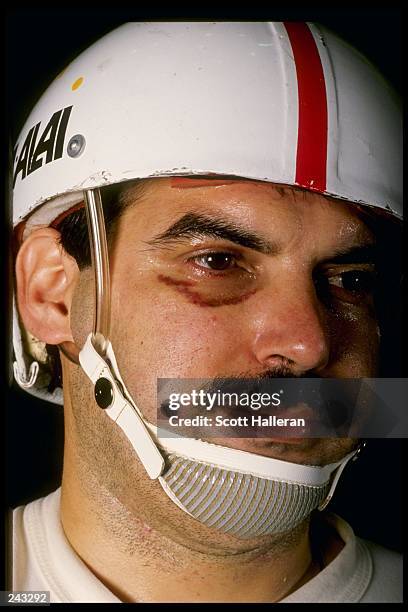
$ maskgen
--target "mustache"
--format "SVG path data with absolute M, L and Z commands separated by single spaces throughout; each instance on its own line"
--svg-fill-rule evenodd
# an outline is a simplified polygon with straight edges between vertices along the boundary
M 282 383 L 287 393 L 286 397 L 288 401 L 300 401 L 299 394 L 302 395 L 302 389 L 305 385 L 300 381 L 307 380 L 324 381 L 325 379 L 311 372 L 307 372 L 302 374 L 295 374 L 289 366 L 283 364 L 259 373 L 245 371 L 233 376 L 216 377 L 208 381 L 205 387 L 205 391 L 209 393 L 224 392 L 241 392 L 245 391 L 249 393 L 261 392 L 271 388 L 267 381 L 274 382 L 278 380 Z M 313 383 L 307 383 L 308 388 L 318 386 Z M 285 385 L 285 381 L 292 381 Z M 299 381 L 293 384 L 294 380 Z M 298 392 L 294 393 L 295 389 Z
M 323 378 L 312 372 L 307 372 L 300 374 L 295 374 L 289 365 L 282 365 L 274 368 L 269 369 L 263 372 L 255 374 L 251 372 L 241 372 L 237 375 L 221 377 L 221 378 L 242 379 L 264 380 L 278 378 L 286 378 L 290 379 L 297 378 L 305 378 L 307 379 L 312 378 L 314 379 L 319 378 Z

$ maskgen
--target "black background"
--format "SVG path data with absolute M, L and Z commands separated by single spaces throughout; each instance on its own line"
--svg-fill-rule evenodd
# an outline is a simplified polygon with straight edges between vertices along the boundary
M 331 4 L 324 7 L 308 3 L 298 6 L 292 5 L 261 12 L 231 12 L 216 15 L 214 11 L 197 15 L 190 11 L 179 14 L 149 10 L 109 9 L 100 5 L 96 8 L 61 8 L 41 7 L 8 9 L 6 16 L 5 42 L 6 56 L 6 128 L 13 143 L 31 109 L 43 91 L 64 67 L 93 42 L 125 21 L 160 19 L 262 19 L 279 20 L 285 19 L 316 21 L 332 29 L 359 49 L 377 66 L 400 94 L 402 89 L 402 9 L 395 3 L 367 4 Z M 6 506 L 14 507 L 43 495 L 59 486 L 62 467 L 63 429 L 62 407 L 38 400 L 20 390 L 13 384 L 9 392 L 5 422 L 6 484 Z M 329 508 L 350 522 L 357 534 L 394 549 L 401 550 L 402 488 L 402 463 L 403 441 L 395 440 L 370 440 L 360 459 L 345 470 Z M 7 374 L 10 381 L 10 368 L 8 363 Z

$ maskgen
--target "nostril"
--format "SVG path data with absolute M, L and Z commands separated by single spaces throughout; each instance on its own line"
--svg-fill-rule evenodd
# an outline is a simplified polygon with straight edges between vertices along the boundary
M 274 371 L 274 375 L 284 377 L 289 375 L 302 376 L 307 372 L 312 371 L 321 371 L 327 364 L 329 360 L 329 342 L 323 329 L 316 324 L 305 329 L 301 339 L 298 334 L 294 339 L 289 330 L 286 335 L 274 335 L 264 336 L 262 350 L 258 349 L 258 359 L 261 363 Z M 269 347 L 272 348 L 272 352 L 267 352 Z
M 296 363 L 292 360 L 288 358 L 278 354 L 274 354 L 269 357 L 267 361 L 268 370 L 265 374 L 265 378 L 274 377 L 284 377 L 297 376 L 296 369 Z

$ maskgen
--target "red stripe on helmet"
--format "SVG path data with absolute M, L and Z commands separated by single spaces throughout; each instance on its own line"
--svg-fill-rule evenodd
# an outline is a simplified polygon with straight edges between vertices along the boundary
M 292 48 L 295 62 L 297 76 L 299 105 L 298 134 L 295 182 L 300 185 L 309 189 L 320 191 L 326 191 L 326 179 L 328 119 L 326 89 L 323 69 L 316 43 L 310 30 L 306 23 L 298 22 L 284 22 Z

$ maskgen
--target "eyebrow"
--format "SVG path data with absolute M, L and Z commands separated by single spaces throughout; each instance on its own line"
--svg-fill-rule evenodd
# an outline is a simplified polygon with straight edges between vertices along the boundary
M 264 254 L 273 254 L 279 252 L 279 246 L 275 243 L 269 241 L 259 235 L 249 231 L 230 221 L 220 217 L 217 218 L 195 213 L 187 213 L 161 234 L 156 236 L 147 243 L 153 246 L 158 246 L 181 240 L 194 238 L 207 237 L 222 239 L 230 241 L 244 247 L 255 250 Z
M 362 263 L 375 264 L 378 258 L 378 251 L 376 243 L 370 243 L 365 245 L 359 245 L 341 250 L 337 250 L 335 254 L 319 262 L 319 265 L 330 263 L 333 264 L 358 264 Z
M 252 249 L 266 255 L 273 255 L 279 253 L 281 247 L 278 242 L 271 242 L 260 235 L 249 231 L 225 218 L 209 216 L 195 213 L 187 213 L 174 223 L 166 230 L 146 243 L 152 246 L 162 246 L 187 239 L 207 237 L 226 240 L 247 248 Z M 341 264 L 375 263 L 378 256 L 376 243 L 369 243 L 336 250 L 333 254 L 320 261 L 319 265 L 329 264 Z

